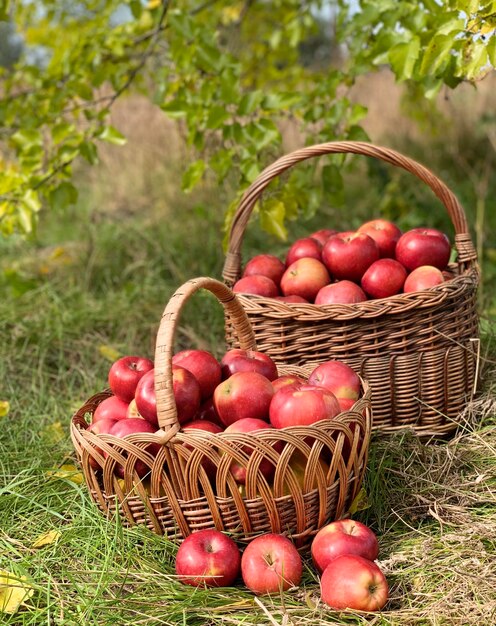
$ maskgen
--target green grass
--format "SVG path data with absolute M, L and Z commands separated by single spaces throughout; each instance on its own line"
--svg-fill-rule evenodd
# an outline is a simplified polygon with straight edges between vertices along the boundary
M 104 626 L 132 624 L 208 625 L 231 624 L 402 624 L 474 624 L 490 626 L 496 622 L 496 392 L 491 380 L 495 354 L 491 323 L 487 323 L 484 338 L 484 381 L 480 399 L 470 406 L 469 425 L 454 438 L 425 445 L 407 433 L 373 439 L 366 483 L 369 507 L 356 516 L 378 531 L 381 548 L 380 561 L 391 587 L 391 600 L 381 615 L 340 614 L 327 609 L 319 602 L 318 579 L 307 558 L 302 586 L 279 597 L 254 598 L 239 582 L 234 589 L 206 590 L 183 586 L 174 579 L 174 545 L 142 527 L 124 528 L 117 520 L 106 520 L 94 506 L 83 484 L 49 474 L 60 465 L 73 462 L 69 430 L 70 415 L 91 395 L 105 387 L 109 361 L 104 358 L 105 348 L 152 355 L 159 318 L 173 291 L 187 279 L 201 275 L 220 276 L 223 258 L 220 247 L 222 210 L 218 198 L 204 199 L 214 207 L 204 219 L 192 199 L 165 217 L 154 207 L 145 215 L 108 215 L 79 209 L 79 214 L 54 216 L 42 227 L 37 244 L 2 243 L 0 321 L 0 400 L 10 401 L 10 412 L 0 421 L 0 569 L 26 576 L 35 593 L 15 615 L 0 615 L 2 625 Z M 207 294 L 197 295 L 187 305 L 175 340 L 178 348 L 194 345 L 222 352 L 223 326 L 220 306 Z M 59 541 L 36 550 L 31 545 L 44 531 L 59 530 Z M 254 232 L 248 243 L 254 249 L 263 249 L 261 237 Z

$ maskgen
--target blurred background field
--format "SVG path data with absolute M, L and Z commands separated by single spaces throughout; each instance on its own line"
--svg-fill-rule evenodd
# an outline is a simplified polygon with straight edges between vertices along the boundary
M 180 190 L 181 173 L 190 155 L 181 124 L 167 120 L 161 111 L 136 94 L 118 100 L 112 112 L 113 125 L 129 139 L 124 147 L 100 145 L 101 164 L 90 169 L 78 163 L 74 181 L 80 193 L 76 206 L 41 214 L 37 235 L 30 240 L 0 240 L 1 398 L 9 400 L 10 408 L 0 432 L 0 566 L 26 575 L 34 593 L 17 614 L 1 616 L 5 625 L 56 624 L 67 626 L 87 624 L 267 624 L 267 616 L 247 592 L 196 592 L 178 586 L 173 579 L 173 546 L 141 528 L 129 529 L 103 519 L 92 506 L 75 468 L 54 475 L 61 466 L 74 464 L 68 430 L 70 415 L 91 395 L 106 386 L 106 371 L 116 354 L 135 353 L 153 354 L 155 334 L 162 311 L 175 288 L 193 276 L 221 276 L 224 212 L 238 190 L 228 183 L 221 189 L 209 178 L 189 195 Z M 480 394 L 468 408 L 466 425 L 454 439 L 424 447 L 410 434 L 374 439 L 367 479 L 368 505 L 357 516 L 379 532 L 382 563 L 391 585 L 391 601 L 385 614 L 372 618 L 331 614 L 319 604 L 315 575 L 307 568 L 303 590 L 288 597 L 262 600 L 276 624 L 494 624 L 496 609 L 495 533 L 496 529 L 496 398 L 494 385 L 496 298 L 496 128 L 494 124 L 496 85 L 494 74 L 475 87 L 463 86 L 451 94 L 440 92 L 439 110 L 416 115 L 386 70 L 359 78 L 350 95 L 370 110 L 363 124 L 372 142 L 392 147 L 430 167 L 456 193 L 466 211 L 483 270 L 480 306 L 483 339 Z M 403 228 L 425 224 L 453 231 L 439 201 L 406 174 L 356 158 L 356 166 L 346 174 L 343 207 L 328 203 L 310 220 L 290 223 L 290 239 L 320 227 L 349 228 L 378 215 L 397 220 Z M 223 326 L 220 312 L 211 297 L 200 295 L 187 304 L 176 348 L 191 346 L 223 351 Z M 288 245 L 251 224 L 245 243 L 246 255 L 266 251 L 283 254 Z M 284 152 L 302 146 L 305 140 L 288 124 L 283 128 Z M 61 536 L 41 549 L 31 547 L 37 536 L 55 528 Z

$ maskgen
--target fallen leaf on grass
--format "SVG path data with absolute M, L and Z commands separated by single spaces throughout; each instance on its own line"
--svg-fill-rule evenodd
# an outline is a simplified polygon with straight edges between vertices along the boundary
M 0 401 L 0 418 L 4 417 L 8 414 L 10 409 L 10 405 L 8 401 Z
M 366 490 L 362 487 L 354 499 L 349 508 L 349 514 L 351 515 L 358 511 L 361 511 L 371 507 L 371 505 L 369 501 Z
M 54 543 L 58 540 L 61 535 L 61 532 L 57 530 L 53 530 L 42 534 L 37 537 L 33 543 L 31 547 L 37 549 Z
M 28 584 L 26 576 L 17 576 L 5 570 L 0 570 L 0 612 L 11 614 L 16 613 L 20 606 L 33 595 L 34 591 L 32 586 Z
M 66 435 L 62 423 L 59 421 L 53 423 L 46 427 L 44 432 L 48 439 L 53 443 L 57 443 L 65 439 Z
M 47 476 L 51 479 L 64 478 L 69 480 L 77 484 L 82 484 L 84 480 L 83 474 L 77 469 L 75 465 L 69 464 L 64 464 L 57 469 L 47 472 Z
M 99 346 L 98 350 L 101 356 L 103 356 L 107 360 L 111 362 L 115 361 L 122 356 L 120 352 L 116 349 L 108 345 L 103 344 Z

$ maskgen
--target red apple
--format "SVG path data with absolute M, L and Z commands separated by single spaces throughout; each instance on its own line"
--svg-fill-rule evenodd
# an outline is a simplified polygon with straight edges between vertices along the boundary
M 212 422 L 205 420 L 194 420 L 183 424 L 182 429 L 186 432 L 193 430 L 200 430 L 216 434 L 223 431 L 223 428 Z M 216 473 L 216 466 L 208 457 L 202 458 L 201 464 L 209 478 L 213 478 Z M 191 450 L 194 448 L 189 444 L 185 443 L 186 448 Z
M 281 277 L 285 270 L 285 264 L 277 257 L 271 254 L 262 254 L 252 257 L 245 266 L 242 277 L 254 275 L 262 275 L 271 279 L 277 287 L 279 286 Z
M 255 350 L 246 350 L 236 348 L 226 351 L 221 360 L 221 368 L 223 380 L 237 372 L 246 371 L 252 371 L 263 375 L 269 380 L 275 379 L 278 375 L 277 366 L 270 356 Z
M 362 278 L 361 285 L 364 291 L 372 298 L 384 298 L 398 294 L 402 291 L 405 280 L 407 276 L 407 272 L 403 265 L 394 259 L 388 258 L 383 258 L 376 261 L 367 269 Z
M 387 602 L 389 591 L 385 576 L 375 563 L 357 555 L 343 555 L 330 562 L 321 577 L 321 596 L 324 603 L 337 610 L 348 609 L 366 611 L 376 611 L 382 609 Z
M 346 280 L 342 280 L 325 286 L 317 293 L 315 300 L 315 305 L 336 304 L 343 304 L 347 303 L 351 304 L 366 301 L 367 297 L 363 290 L 356 283 Z
M 284 296 L 297 295 L 305 299 L 309 302 L 313 302 L 319 290 L 330 282 L 330 277 L 326 268 L 322 262 L 314 258 L 301 258 L 289 266 L 286 270 L 281 280 L 281 290 Z
M 268 419 L 270 402 L 274 393 L 271 382 L 264 376 L 256 372 L 245 371 L 235 373 L 217 386 L 213 397 L 216 410 L 223 424 L 228 426 L 240 419 L 249 417 L 257 419 Z
M 311 555 L 314 563 L 319 572 L 323 572 L 331 561 L 344 554 L 351 554 L 360 556 L 372 561 L 378 558 L 379 547 L 377 537 L 369 527 L 357 521 L 350 519 L 344 519 L 332 522 L 321 528 L 314 538 L 311 545 Z
M 396 259 L 410 271 L 424 265 L 430 265 L 442 270 L 447 266 L 450 256 L 451 248 L 449 240 L 445 233 L 433 228 L 415 228 L 404 233 L 400 238 L 397 244 L 396 251 Z
M 140 433 L 156 433 L 157 427 L 144 419 L 138 418 L 127 418 L 127 419 L 117 421 L 108 433 L 116 437 L 123 438 L 129 435 Z M 149 473 L 150 469 L 143 461 L 137 460 L 134 467 L 137 474 L 142 478 Z M 146 452 L 155 457 L 160 449 L 160 444 L 149 443 L 145 448 Z M 116 473 L 123 478 L 125 469 L 120 465 L 116 465 Z
M 251 418 L 244 418 L 233 423 L 225 429 L 225 433 L 252 433 L 258 430 L 272 429 L 273 427 L 264 420 Z M 246 467 L 235 461 L 233 461 L 230 466 L 230 470 L 235 480 L 240 484 L 246 484 L 246 479 L 247 471 Z M 271 480 L 275 471 L 275 465 L 268 459 L 263 459 L 258 466 L 258 471 L 265 477 L 267 481 Z M 250 456 L 253 452 L 253 448 L 247 445 L 242 448 L 244 454 Z M 276 450 L 280 447 L 276 445 Z
M 335 235 L 329 238 L 324 246 L 322 253 L 322 259 L 325 265 L 333 277 L 339 280 L 349 280 L 359 283 L 364 273 L 373 262 L 379 259 L 379 248 L 375 241 L 368 234 L 357 232 L 347 235 Z
M 309 376 L 308 383 L 314 385 L 319 385 L 326 388 L 334 394 L 338 400 L 343 399 L 349 399 L 356 401 L 360 395 L 361 385 L 360 378 L 352 368 L 342 361 L 334 360 L 329 360 L 318 365 Z
M 271 424 L 277 428 L 282 428 L 299 425 L 309 425 L 322 420 L 335 418 L 341 411 L 338 401 L 334 394 L 324 387 L 308 384 L 303 385 L 289 385 L 281 388 L 274 395 L 270 405 L 269 415 Z
M 278 296 L 273 299 L 277 300 L 290 303 L 308 303 L 308 301 L 300 296 L 294 295 L 291 295 L 287 296 Z
M 300 258 L 313 258 L 321 261 L 321 256 L 322 244 L 317 239 L 310 237 L 297 239 L 290 247 L 286 257 L 286 267 L 288 267 Z
M 274 390 L 274 393 L 279 390 L 279 389 L 288 385 L 297 385 L 306 384 L 307 381 L 301 377 L 296 375 L 284 375 L 272 381 L 272 385 Z
M 210 397 L 202 403 L 194 419 L 198 421 L 203 420 L 209 421 L 223 427 L 223 425 L 216 411 L 213 401 L 213 397 Z
M 445 282 L 444 274 L 437 268 L 433 266 L 424 265 L 416 268 L 407 276 L 402 290 L 406 293 L 428 289 Z
M 140 415 L 157 429 L 158 427 L 157 413 L 154 383 L 154 370 L 151 370 L 145 374 L 139 382 L 136 389 L 135 396 L 136 407 Z
M 315 239 L 323 246 L 329 237 L 333 235 L 337 234 L 338 231 L 331 229 L 320 229 L 310 234 L 309 237 Z
M 109 419 L 118 420 L 126 418 L 129 404 L 126 402 L 115 396 L 110 396 L 102 401 L 96 408 L 92 418 L 92 422 L 96 422 L 102 419 Z
M 258 595 L 273 593 L 278 594 L 300 583 L 302 575 L 302 560 L 294 544 L 285 536 L 273 533 L 268 533 L 253 539 L 244 550 L 241 560 L 241 572 L 244 583 L 249 590 Z
M 188 536 L 181 544 L 176 555 L 175 570 L 179 580 L 184 584 L 195 586 L 219 587 L 230 586 L 238 576 L 240 570 L 241 554 L 234 540 L 216 529 L 203 529 L 195 532 Z
M 97 421 L 93 421 L 90 425 L 87 430 L 97 435 L 104 434 L 109 434 L 112 428 L 117 422 L 118 420 L 107 418 L 102 418 Z M 90 466 L 94 469 L 101 469 L 99 463 L 93 457 L 89 457 L 89 462 Z M 100 448 L 96 448 L 96 451 L 102 456 L 104 456 L 104 451 Z
M 183 350 L 175 354 L 172 358 L 172 364 L 182 367 L 190 371 L 196 378 L 200 386 L 202 401 L 212 396 L 215 388 L 221 381 L 221 368 L 220 364 L 214 356 L 209 352 L 205 350 L 195 349 Z
M 154 365 L 150 359 L 137 356 L 124 356 L 113 363 L 109 371 L 108 378 L 109 385 L 114 395 L 128 403 L 134 398 L 136 388 L 139 381 L 145 373 L 153 369 Z
M 271 279 L 266 276 L 260 275 L 250 275 L 239 279 L 234 285 L 232 289 L 235 293 L 240 293 L 256 295 L 267 297 L 273 297 L 280 295 L 278 287 Z
M 374 219 L 364 223 L 358 228 L 358 232 L 365 233 L 374 239 L 378 245 L 381 258 L 394 258 L 397 241 L 401 238 L 402 233 L 398 226 L 392 222 L 384 219 Z

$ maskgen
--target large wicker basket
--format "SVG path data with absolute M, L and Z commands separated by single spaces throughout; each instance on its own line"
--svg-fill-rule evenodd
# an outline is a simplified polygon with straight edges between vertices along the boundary
M 390 433 L 406 427 L 415 429 L 420 435 L 443 435 L 458 427 L 457 418 L 475 389 L 479 341 L 476 297 L 479 275 L 476 253 L 469 232 L 465 214 L 456 197 L 439 178 L 421 164 L 393 150 L 362 142 L 331 142 L 301 149 L 284 156 L 265 169 L 245 192 L 235 215 L 230 233 L 228 249 L 223 270 L 224 281 L 231 286 L 242 274 L 241 246 L 251 213 L 264 190 L 273 179 L 301 161 L 326 154 L 353 153 L 379 159 L 410 172 L 428 186 L 442 202 L 454 226 L 457 260 L 449 267 L 453 278 L 438 286 L 424 291 L 354 304 L 333 305 L 293 304 L 259 296 L 239 295 L 239 299 L 251 322 L 259 348 L 280 363 L 304 364 L 335 358 L 345 361 L 370 382 L 372 392 L 373 428 Z M 225 331 L 230 345 L 235 345 L 236 339 L 229 326 Z
M 370 391 L 368 384 L 362 380 L 363 394 L 351 410 L 314 425 L 256 431 L 258 435 L 235 433 L 212 434 L 204 431 L 182 431 L 178 422 L 172 387 L 172 359 L 175 329 L 181 310 L 189 297 L 199 289 L 207 289 L 221 302 L 242 347 L 253 350 L 256 346 L 253 332 L 245 312 L 230 289 L 221 282 L 210 278 L 197 278 L 186 283 L 176 291 L 165 308 L 157 336 L 155 358 L 155 386 L 160 430 L 154 434 L 142 433 L 120 438 L 109 435 L 96 435 L 86 429 L 98 404 L 111 393 L 107 390 L 92 397 L 72 417 L 71 436 L 91 497 L 106 515 L 120 515 L 125 524 L 144 524 L 154 531 L 179 541 L 195 530 L 213 528 L 230 532 L 241 542 L 259 534 L 273 532 L 289 534 L 299 546 L 305 545 L 324 524 L 345 514 L 359 490 L 365 471 L 371 430 Z M 246 485 L 242 488 L 236 483 L 230 470 L 233 460 L 247 468 Z M 266 480 L 258 467 L 265 458 L 275 466 L 274 480 Z M 310 368 L 279 366 L 279 374 L 290 373 L 308 376 Z M 215 466 L 214 474 L 207 474 L 204 468 L 206 459 Z M 155 446 L 150 454 L 150 444 Z

